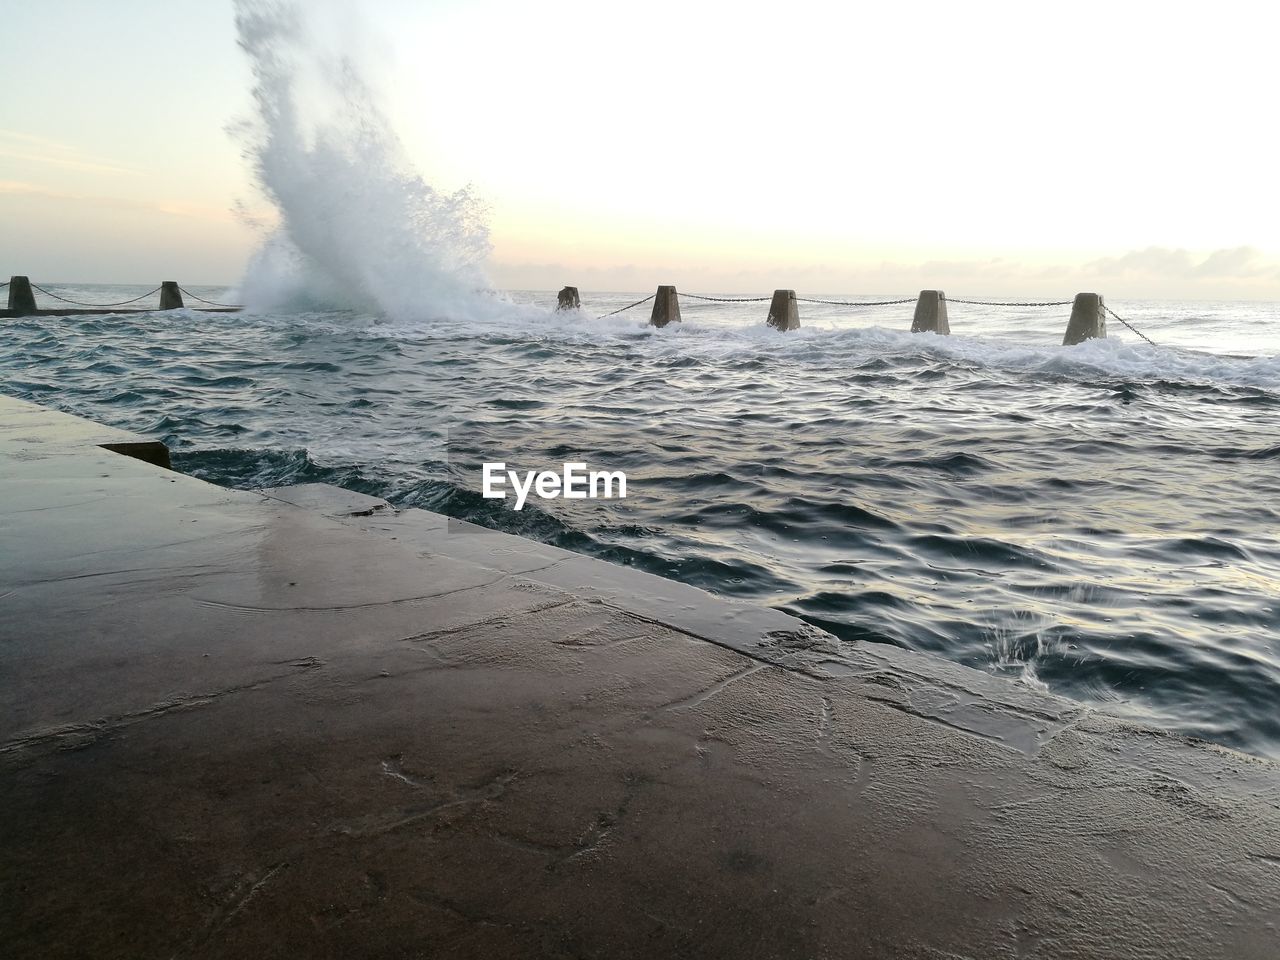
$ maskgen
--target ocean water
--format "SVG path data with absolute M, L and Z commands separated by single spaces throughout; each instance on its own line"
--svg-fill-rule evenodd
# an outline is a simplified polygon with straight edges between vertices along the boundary
M 465 519 L 785 610 L 846 640 L 888 643 L 932 653 L 1126 716 L 1265 756 L 1280 757 L 1280 304 L 1117 302 L 1109 304 L 1160 345 L 1152 348 L 1112 320 L 1109 339 L 1061 348 L 1068 308 L 951 307 L 952 337 L 908 334 L 912 306 L 862 308 L 801 304 L 803 329 L 785 336 L 763 326 L 764 305 L 682 301 L 684 324 L 657 331 L 646 326 L 648 304 L 603 321 L 594 318 L 645 294 L 586 294 L 583 312 L 554 313 L 551 293 L 513 293 L 479 313 L 396 320 L 337 310 L 207 314 L 185 311 L 0 320 L 0 391 L 165 440 L 180 471 L 243 488 L 312 481 L 330 482 Z M 523 511 L 480 495 L 480 464 L 493 459 L 521 469 L 558 468 L 565 460 L 628 473 L 626 500 L 530 500 Z M 77 300 L 122 300 L 149 288 L 60 284 L 53 289 Z M 220 288 L 188 287 L 213 300 L 233 296 Z

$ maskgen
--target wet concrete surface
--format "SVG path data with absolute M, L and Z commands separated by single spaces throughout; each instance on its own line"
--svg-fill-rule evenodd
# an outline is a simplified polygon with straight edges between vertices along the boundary
M 319 957 L 963 957 L 1277 957 L 1280 944 L 1280 772 L 1274 764 L 1121 722 L 1001 680 L 894 648 L 843 644 L 778 612 L 715 599 L 695 589 L 420 511 L 395 512 L 378 500 L 318 485 L 257 493 L 225 490 L 101 448 L 137 437 L 0 397 L 0 957 L 166 958 Z

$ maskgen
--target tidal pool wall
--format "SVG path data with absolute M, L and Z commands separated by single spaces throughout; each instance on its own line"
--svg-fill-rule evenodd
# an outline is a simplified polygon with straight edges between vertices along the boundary
M 774 610 L 716 599 L 696 589 L 448 518 L 321 485 L 256 492 L 226 490 L 103 447 L 146 440 L 27 403 L 0 398 L 0 954 L 9 957 L 1102 957 L 1275 957 L 1280 939 L 1280 771 L 1273 763 L 1126 723 L 947 662 L 881 645 L 846 644 Z

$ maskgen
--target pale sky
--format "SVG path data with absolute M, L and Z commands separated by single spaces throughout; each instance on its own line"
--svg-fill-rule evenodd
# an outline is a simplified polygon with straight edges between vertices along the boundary
M 1280 213 L 1276 198 L 1276 16 L 1267 3 L 813 2 L 556 2 L 385 0 L 340 4 L 309 2 L 319 35 L 349 51 L 366 73 L 416 169 L 441 190 L 470 184 L 490 207 L 493 282 L 509 288 L 645 291 L 666 282 L 690 291 L 909 294 L 940 286 L 951 295 L 1062 296 L 1090 288 L 1114 297 L 1280 299 Z M 38 281 L 235 283 L 258 238 L 232 211 L 239 204 L 270 217 L 227 126 L 251 112 L 249 68 L 237 44 L 230 0 L 5 0 L 0 88 L 0 274 L 26 273 Z

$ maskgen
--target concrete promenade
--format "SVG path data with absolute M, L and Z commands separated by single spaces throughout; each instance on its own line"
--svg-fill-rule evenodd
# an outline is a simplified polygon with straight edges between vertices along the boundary
M 789 617 L 567 552 L 320 485 L 257 493 L 226 490 L 99 447 L 137 437 L 0 396 L 0 958 L 734 958 L 1267 958 L 1280 957 L 1280 767 L 1232 751 L 1133 726 L 947 662 L 878 645 L 846 645 Z

